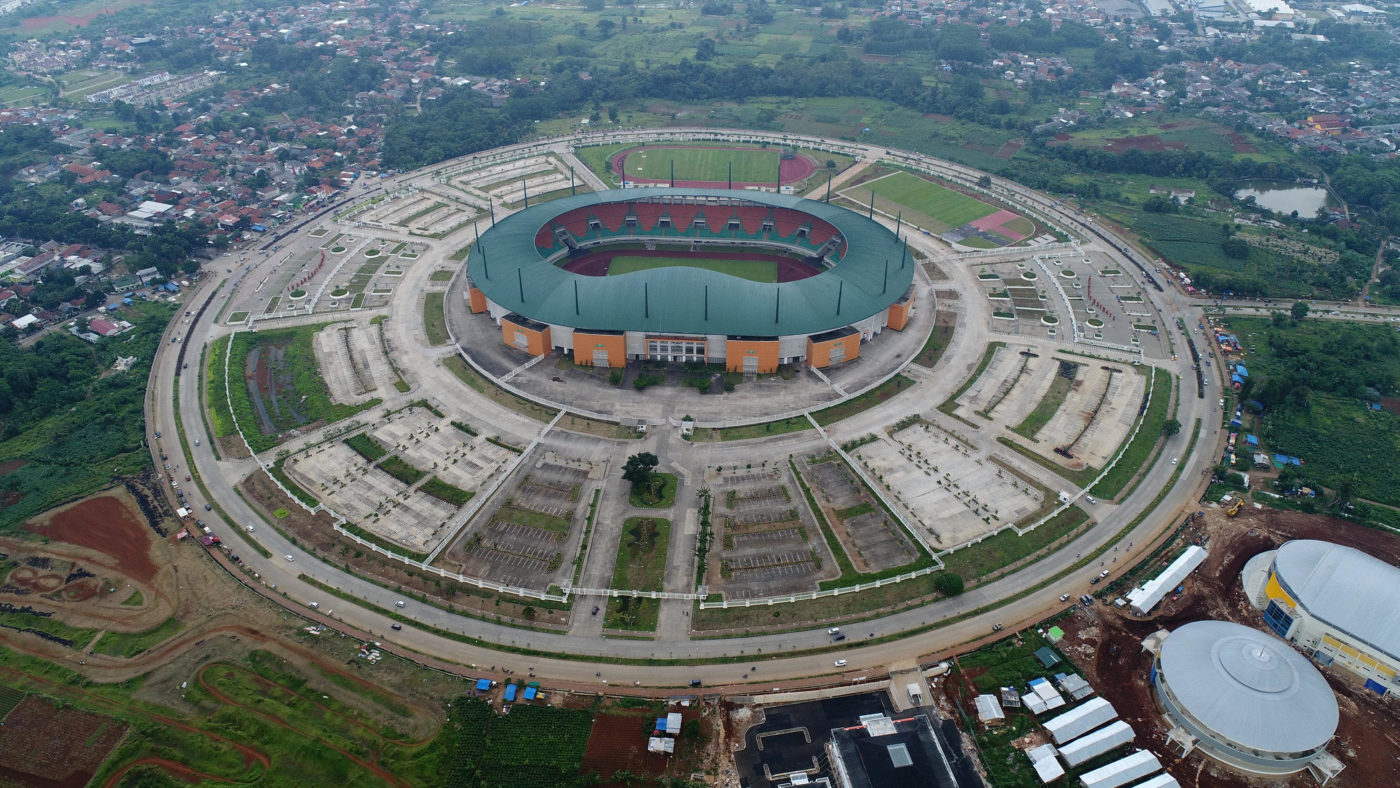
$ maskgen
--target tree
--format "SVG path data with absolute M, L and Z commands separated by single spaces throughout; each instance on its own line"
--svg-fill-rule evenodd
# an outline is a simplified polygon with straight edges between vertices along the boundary
M 1294 321 L 1302 321 L 1309 313 L 1310 309 L 1308 304 L 1303 301 L 1296 301 L 1291 308 L 1291 316 Z
M 715 41 L 709 37 L 701 40 L 697 46 L 696 57 L 696 61 L 708 61 L 713 59 L 717 53 Z
M 1162 431 L 1165 436 L 1169 437 L 1177 435 L 1180 431 L 1182 426 L 1180 422 L 1176 419 L 1172 418 L 1165 421 L 1162 426 Z
M 1229 237 L 1221 243 L 1221 248 L 1225 255 L 1233 259 L 1243 259 L 1248 257 L 1250 247 L 1248 243 L 1237 237 Z
M 630 455 L 623 467 L 623 479 L 634 485 L 644 486 L 650 482 L 653 472 L 660 462 L 654 453 L 647 452 Z
M 989 189 L 992 183 L 991 176 L 984 174 L 978 178 L 977 183 L 978 187 L 985 189 Z
M 947 597 L 957 596 L 964 592 L 965 586 L 963 578 L 959 575 L 955 573 L 945 571 L 938 574 L 934 579 L 933 583 L 935 590 Z

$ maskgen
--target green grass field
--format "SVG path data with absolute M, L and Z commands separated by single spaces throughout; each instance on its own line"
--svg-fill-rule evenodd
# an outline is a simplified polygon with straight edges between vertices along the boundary
M 996 212 L 998 208 L 910 174 L 900 172 L 863 184 L 877 195 L 931 217 L 952 227 L 957 227 Z
M 644 150 L 633 149 L 626 158 L 626 171 L 629 178 L 669 180 L 671 173 L 671 163 L 674 162 L 676 180 L 726 182 L 729 177 L 729 164 L 733 165 L 733 179 L 735 183 L 772 183 L 776 177 L 780 160 L 778 150 L 689 147 L 684 148 L 650 147 Z
M 771 261 L 688 258 L 616 256 L 611 260 L 608 276 L 627 274 L 650 269 L 670 267 L 690 267 L 713 271 L 751 281 L 762 283 L 775 283 L 777 279 L 777 265 Z

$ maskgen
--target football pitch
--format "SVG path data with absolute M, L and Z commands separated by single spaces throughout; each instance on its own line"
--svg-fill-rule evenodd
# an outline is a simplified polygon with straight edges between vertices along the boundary
M 777 283 L 777 264 L 770 260 L 740 260 L 673 257 L 631 256 L 620 255 L 612 258 L 608 271 L 609 276 L 626 274 L 651 269 L 669 267 L 688 267 L 705 269 L 759 283 Z
M 675 164 L 675 180 L 680 181 L 700 181 L 724 183 L 729 179 L 729 164 L 733 165 L 732 179 L 736 183 L 773 183 L 778 176 L 781 154 L 776 150 L 649 146 L 626 152 L 625 165 L 628 177 L 633 178 L 668 182 L 671 176 L 671 162 Z
M 935 219 L 951 228 L 958 227 L 996 212 L 998 208 L 960 193 L 904 172 L 898 172 L 861 185 L 881 197 Z

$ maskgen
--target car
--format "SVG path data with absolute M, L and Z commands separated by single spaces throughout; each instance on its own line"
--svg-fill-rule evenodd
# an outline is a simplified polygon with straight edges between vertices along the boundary
M 1225 405 L 1225 401 L 1222 397 L 1219 401 L 1219 406 L 1223 408 Z
M 1094 599 L 1091 595 L 1085 594 L 1080 597 L 1079 600 L 1083 605 L 1088 606 L 1092 606 Z
M 187 474 L 186 476 L 185 474 L 185 481 L 188 482 L 192 481 L 192 480 L 191 476 Z
M 698 687 L 702 686 L 702 680 L 698 678 L 694 678 L 690 680 L 689 685 L 691 687 Z
M 1178 464 L 1178 462 L 1179 458 L 1177 458 L 1173 457 L 1170 464 L 1174 465 Z
M 245 530 L 249 533 L 254 533 L 256 530 L 255 525 L 250 524 L 245 527 Z
M 168 456 L 165 452 L 160 455 L 161 460 L 168 460 Z M 167 464 L 167 468 L 169 467 Z
M 995 623 L 992 628 L 994 632 L 1000 632 L 1003 628 L 1003 624 L 999 623 Z
M 406 605 L 405 601 L 401 600 L 395 600 L 394 606 L 401 609 L 405 607 Z
M 833 641 L 838 642 L 844 641 L 846 639 L 846 635 L 839 633 L 833 636 Z
M 395 631 L 403 630 L 402 624 L 396 622 L 391 625 L 391 629 Z
M 200 443 L 200 439 L 196 438 L 195 440 L 194 438 L 194 445 L 199 447 Z
M 1085 499 L 1087 503 L 1092 504 L 1096 504 L 1097 500 L 1093 496 L 1085 495 Z
M 209 502 L 204 505 L 204 509 L 207 511 L 212 511 L 212 506 Z
M 840 633 L 840 627 L 832 627 L 827 630 L 828 635 L 834 636 Z
M 289 562 L 291 562 L 295 560 L 295 559 L 294 555 L 290 554 L 285 554 L 284 559 Z
M 592 608 L 591 615 L 597 615 L 600 610 L 600 606 L 594 605 Z
M 834 666 L 839 668 L 847 666 L 848 662 L 845 658 L 841 659 L 834 660 Z
M 1066 602 L 1070 597 L 1069 593 L 1064 593 L 1059 596 L 1059 602 Z
M 158 439 L 162 437 L 162 433 L 160 431 L 156 431 L 155 433 L 154 431 L 154 437 Z
M 319 609 L 319 602 L 314 601 L 309 603 L 309 607 L 314 610 Z
M 1096 576 L 1090 579 L 1091 586 L 1092 585 L 1096 585 L 1101 579 L 1100 577 Z
M 1101 579 L 1106 578 L 1110 574 L 1109 570 L 1104 570 L 1097 576 Z

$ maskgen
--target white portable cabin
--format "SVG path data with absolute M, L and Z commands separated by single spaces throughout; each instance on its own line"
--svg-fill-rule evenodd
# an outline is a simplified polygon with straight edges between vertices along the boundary
M 1126 722 L 1120 720 L 1059 747 L 1060 754 L 1068 766 L 1075 767 L 1112 750 L 1132 742 L 1136 736 L 1133 730 Z
M 1131 788 L 1181 788 L 1180 783 L 1173 777 L 1169 774 L 1163 773 L 1137 785 Z
M 1046 721 L 1044 725 L 1056 744 L 1063 745 L 1091 731 L 1116 719 L 1118 715 L 1112 704 L 1102 698 L 1094 698 L 1071 710 Z
M 1132 610 L 1139 615 L 1146 615 L 1173 589 L 1179 585 L 1204 561 L 1208 554 L 1204 548 L 1192 545 L 1158 576 L 1129 592 L 1127 598 Z
M 1080 776 L 1082 788 L 1117 788 L 1128 784 L 1140 778 L 1145 777 L 1161 770 L 1161 765 L 1157 757 L 1148 751 L 1139 750 L 1130 755 Z
M 1047 784 L 1063 776 L 1066 772 L 1056 759 L 1056 750 L 1053 745 L 1045 744 L 1027 751 L 1027 755 L 1042 784 Z

